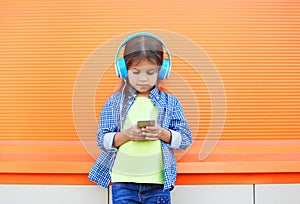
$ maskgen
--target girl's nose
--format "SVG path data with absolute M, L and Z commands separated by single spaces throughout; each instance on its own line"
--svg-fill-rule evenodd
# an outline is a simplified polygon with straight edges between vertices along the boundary
M 146 74 L 141 74 L 139 80 L 142 81 L 147 81 L 147 77 Z

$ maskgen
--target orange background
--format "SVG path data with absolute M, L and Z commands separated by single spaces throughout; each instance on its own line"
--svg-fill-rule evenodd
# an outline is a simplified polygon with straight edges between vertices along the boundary
M 0 1 L 0 53 L 0 183 L 61 183 L 88 184 L 86 177 L 94 159 L 86 150 L 80 141 L 74 124 L 73 111 L 73 97 L 76 80 L 85 62 L 99 47 L 115 37 L 126 33 L 151 29 L 174 32 L 189 39 L 203 49 L 218 71 L 223 83 L 226 96 L 226 119 L 221 138 L 213 152 L 207 159 L 202 161 L 198 159 L 200 149 L 208 133 L 211 121 L 212 111 L 209 93 L 203 79 L 195 74 L 195 70 L 177 56 L 173 56 L 173 64 L 172 73 L 177 73 L 189 83 L 197 100 L 200 116 L 197 124 L 193 124 L 193 113 L 187 104 L 183 103 L 188 119 L 193 127 L 197 128 L 192 147 L 178 160 L 179 183 L 276 183 L 300 181 L 300 67 L 300 1 L 225 1 L 220 0 L 208 1 L 98 1 L 64 1 L 15 1 Z M 95 121 L 97 121 L 102 105 L 118 83 L 113 66 L 110 66 L 99 83 L 95 95 Z M 179 86 L 171 73 L 170 80 L 165 84 L 171 92 Z M 97 127 L 87 124 L 89 133 L 95 134 Z M 187 96 L 183 92 L 177 96 L 184 102 Z M 89 143 L 95 143 L 95 138 L 88 137 Z

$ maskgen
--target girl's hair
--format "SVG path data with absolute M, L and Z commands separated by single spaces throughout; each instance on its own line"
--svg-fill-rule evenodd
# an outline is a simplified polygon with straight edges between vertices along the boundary
M 127 69 L 133 64 L 137 64 L 143 60 L 147 60 L 151 62 L 155 65 L 161 66 L 163 62 L 163 47 L 162 43 L 153 37 L 149 36 L 145 36 L 141 35 L 134 38 L 128 41 L 125 46 L 124 52 L 124 56 L 123 56 L 125 60 Z M 163 86 L 162 81 L 158 79 L 158 84 L 157 84 L 159 91 L 163 90 Z M 124 85 L 124 81 L 122 80 L 116 91 L 120 91 Z
M 125 47 L 124 54 L 124 58 L 126 63 L 126 67 L 128 68 L 134 63 L 136 64 L 145 59 L 160 67 L 162 65 L 163 59 L 163 47 L 161 43 L 156 39 L 152 37 L 148 36 L 139 36 L 134 38 L 127 42 Z

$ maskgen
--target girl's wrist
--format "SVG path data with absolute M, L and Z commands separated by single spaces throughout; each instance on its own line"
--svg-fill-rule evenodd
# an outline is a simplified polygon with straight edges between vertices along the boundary
M 170 144 L 172 139 L 172 135 L 171 131 L 166 129 L 162 129 L 162 130 L 159 135 L 159 139 L 169 144 Z
M 114 145 L 115 147 L 119 147 L 120 146 L 128 141 L 129 141 L 129 137 L 121 131 L 121 132 L 116 133 L 114 137 Z

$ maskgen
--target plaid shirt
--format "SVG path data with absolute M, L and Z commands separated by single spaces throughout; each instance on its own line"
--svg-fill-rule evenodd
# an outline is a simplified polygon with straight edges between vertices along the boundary
M 170 144 L 163 141 L 161 141 L 164 165 L 164 189 L 171 189 L 174 187 L 177 173 L 176 168 L 176 160 L 174 154 L 173 149 L 184 150 L 190 146 L 192 142 L 192 137 L 190 129 L 182 109 L 182 107 L 178 99 L 174 96 L 165 92 L 159 92 L 156 86 L 150 93 L 150 98 L 153 103 L 158 109 L 159 114 L 158 117 L 158 123 L 162 127 L 171 131 L 172 136 L 172 140 Z M 122 92 L 117 92 L 108 99 L 104 106 L 100 117 L 100 121 L 97 133 L 97 144 L 103 150 L 93 166 L 89 174 L 88 179 L 107 189 L 111 180 L 111 173 L 115 158 L 118 149 L 113 146 L 114 135 L 120 131 L 120 110 L 121 108 L 120 103 L 122 96 Z M 137 94 L 134 94 L 128 101 L 129 104 L 126 109 L 126 115 L 136 98 Z

